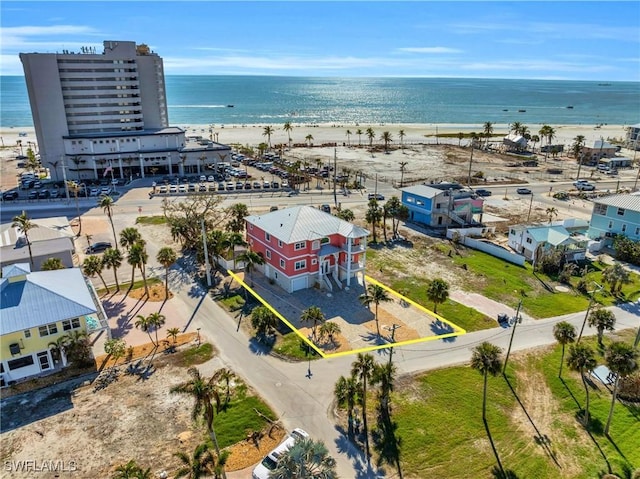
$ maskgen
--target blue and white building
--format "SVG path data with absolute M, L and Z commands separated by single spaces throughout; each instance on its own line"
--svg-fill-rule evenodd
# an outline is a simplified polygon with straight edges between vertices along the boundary
M 483 199 L 467 192 L 456 192 L 452 190 L 443 190 L 422 184 L 402 188 L 401 193 L 401 203 L 409 209 L 409 221 L 426 225 L 432 227 L 447 227 L 452 225 L 463 226 L 482 222 Z
M 596 240 L 602 240 L 605 242 L 600 246 L 607 246 L 612 244 L 612 239 L 618 235 L 623 235 L 635 241 L 640 241 L 640 195 L 636 194 L 621 194 L 593 199 L 594 204 L 588 234 L 589 238 Z

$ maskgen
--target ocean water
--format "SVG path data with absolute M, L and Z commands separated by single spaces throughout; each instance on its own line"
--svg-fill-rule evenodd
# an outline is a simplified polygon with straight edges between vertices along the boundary
M 332 78 L 253 76 L 167 76 L 166 82 L 170 124 L 178 126 L 188 124 L 281 124 L 288 121 L 296 124 L 337 123 L 343 124 L 414 123 L 450 123 L 479 124 L 489 121 L 496 123 L 510 123 L 517 121 L 527 124 L 635 124 L 640 122 L 640 82 L 600 82 L 528 80 L 425 78 Z M 16 76 L 1 76 L 0 80 L 1 106 L 1 126 L 6 127 L 27 127 L 33 125 L 24 78 Z

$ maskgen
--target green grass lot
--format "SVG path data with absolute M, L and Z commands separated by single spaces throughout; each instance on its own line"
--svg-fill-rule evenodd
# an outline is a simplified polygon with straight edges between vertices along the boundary
M 275 344 L 272 350 L 275 353 L 279 355 L 284 356 L 292 360 L 302 361 L 311 359 L 312 361 L 321 357 L 305 344 L 295 332 L 291 332 L 284 335 L 279 335 Z
M 181 365 L 185 367 L 189 367 L 203 363 L 210 359 L 213 355 L 213 346 L 208 343 L 204 343 L 197 347 L 192 347 L 182 352 Z
M 523 311 L 538 319 L 586 310 L 589 302 L 589 297 L 574 290 L 567 293 L 562 293 L 553 289 L 557 283 L 551 278 L 540 273 L 534 275 L 530 263 L 522 267 L 501 260 L 485 253 L 465 248 L 459 248 L 463 255 L 454 255 L 452 261 L 456 266 L 465 266 L 478 280 L 467 283 L 470 289 L 477 291 L 481 291 L 483 295 L 516 308 L 518 301 L 523 298 Z M 634 300 L 640 297 L 640 276 L 632 274 L 633 282 L 623 287 L 622 292 L 627 300 Z M 587 275 L 589 280 L 602 284 L 601 266 L 594 263 L 589 267 L 594 270 Z M 610 295 L 598 294 L 596 299 L 606 305 L 614 304 L 617 300 Z M 572 286 L 578 283 L 578 277 L 572 277 Z M 551 287 L 553 292 L 549 291 L 544 287 L 543 282 Z
M 137 217 L 135 223 L 145 225 L 159 225 L 168 223 L 166 217 L 161 215 L 155 216 L 141 216 Z
M 447 300 L 446 302 L 438 305 L 437 310 L 438 314 L 454 323 L 467 331 L 474 331 L 496 327 L 496 321 L 473 309 L 465 306 L 452 300 Z M 405 296 L 432 311 L 435 304 L 427 300 L 426 293 L 428 278 L 399 278 L 391 283 L 391 288 L 398 292 L 402 291 Z
M 159 278 L 147 278 L 147 284 L 150 288 L 153 285 L 164 282 Z M 126 292 L 131 287 L 131 282 L 120 282 L 120 292 Z M 132 289 L 144 288 L 144 281 L 141 279 L 134 282 Z M 98 289 L 96 287 L 96 291 L 99 296 L 108 293 L 104 288 Z M 110 292 L 115 292 L 115 283 L 109 285 Z
M 273 420 L 277 419 L 274 413 L 262 400 L 255 396 L 251 396 L 247 394 L 245 386 L 237 390 L 228 407 L 217 415 L 214 420 L 217 437 L 220 448 L 225 448 L 246 439 L 248 433 L 260 430 L 267 425 L 267 421 L 254 411 L 257 410 L 267 417 Z
M 600 382 L 590 395 L 592 420 L 589 434 L 579 424 L 576 417 L 580 405 L 584 405 L 584 390 L 579 374 L 563 369 L 564 384 L 558 377 L 561 348 L 557 346 L 530 353 L 511 355 L 507 377 L 523 405 L 522 408 L 503 375 L 488 380 L 487 417 L 489 428 L 504 468 L 512 473 L 511 478 L 585 478 L 595 478 L 608 471 L 607 460 L 613 471 L 623 477 L 623 468 L 640 468 L 640 406 L 632 409 L 617 402 L 611 428 L 611 440 L 601 434 L 609 409 L 611 394 Z M 495 478 L 491 471 L 497 465 L 482 419 L 482 375 L 466 366 L 445 369 L 418 375 L 392 395 L 393 420 L 397 422 L 397 433 L 401 440 L 401 460 L 405 477 Z M 537 439 L 538 434 L 547 438 L 545 446 Z M 523 406 L 539 432 L 535 430 L 524 411 Z M 633 333 L 628 333 L 625 340 L 632 341 Z M 595 340 L 586 338 L 591 343 L 596 350 Z
M 234 295 L 227 298 L 220 299 L 219 302 L 229 311 L 236 311 L 243 308 L 244 304 L 245 304 L 245 300 L 242 296 L 238 295 Z

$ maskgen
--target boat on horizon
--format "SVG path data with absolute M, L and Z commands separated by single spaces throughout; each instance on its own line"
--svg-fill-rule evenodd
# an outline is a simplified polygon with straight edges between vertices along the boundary
M 598 86 L 611 86 L 611 83 L 599 83 Z
M 568 109 L 572 109 L 575 108 L 571 105 L 565 107 Z
M 232 104 L 228 104 L 227 106 L 228 108 L 232 108 L 235 106 Z
M 526 112 L 526 109 L 519 109 L 518 112 Z

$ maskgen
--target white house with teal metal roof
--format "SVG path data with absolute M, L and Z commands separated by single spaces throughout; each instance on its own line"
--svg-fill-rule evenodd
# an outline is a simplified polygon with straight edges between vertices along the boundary
M 0 283 L 0 385 L 4 387 L 22 379 L 48 373 L 67 366 L 67 359 L 64 353 L 57 355 L 57 348 L 50 345 L 63 336 L 74 331 L 89 333 L 105 329 L 110 337 L 110 332 L 104 310 L 90 281 L 86 280 L 79 268 L 32 272 L 28 263 L 10 265 L 3 268 Z
M 618 235 L 623 235 L 635 241 L 640 241 L 640 195 L 636 194 L 620 194 L 593 199 L 594 204 L 588 234 L 589 238 L 596 240 L 603 240 L 602 246 L 609 245 L 613 242 L 613 238 Z
M 563 226 L 558 225 L 538 226 L 529 226 L 522 225 L 511 227 L 509 231 L 508 244 L 513 250 L 522 255 L 529 261 L 534 262 L 538 260 L 544 254 L 554 251 L 562 251 L 566 261 L 577 261 L 585 259 L 588 240 L 584 235 L 577 233 L 571 233 Z

